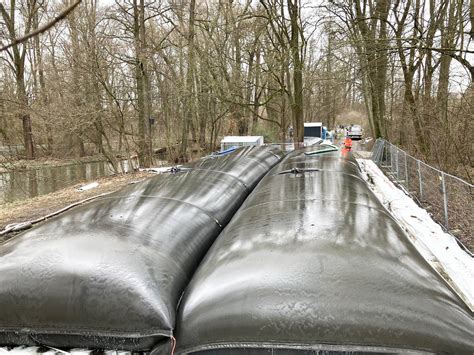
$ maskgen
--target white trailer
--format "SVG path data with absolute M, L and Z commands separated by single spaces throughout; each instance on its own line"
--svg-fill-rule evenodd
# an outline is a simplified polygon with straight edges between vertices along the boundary
M 323 127 L 322 122 L 307 122 L 305 123 L 304 124 L 304 146 L 310 146 L 318 144 L 322 141 L 323 129 Z
M 307 122 L 305 123 L 304 124 L 304 137 L 312 137 L 323 138 L 322 136 L 323 130 L 323 126 L 322 122 Z
M 259 146 L 264 144 L 264 137 L 262 136 L 225 136 L 221 141 L 221 151 L 224 151 L 233 147 L 252 146 Z

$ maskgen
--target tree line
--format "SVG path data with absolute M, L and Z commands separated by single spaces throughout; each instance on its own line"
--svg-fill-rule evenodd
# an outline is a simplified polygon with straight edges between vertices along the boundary
M 83 156 L 92 152 L 102 154 L 114 164 L 121 158 L 138 154 L 141 166 L 150 166 L 154 152 L 166 150 L 169 160 L 186 162 L 192 149 L 207 152 L 218 149 L 219 138 L 225 135 L 258 134 L 273 142 L 303 142 L 303 121 L 321 121 L 332 130 L 336 124 L 365 123 L 367 135 L 386 138 L 447 169 L 461 169 L 464 175 L 470 174 L 472 147 L 469 137 L 474 115 L 473 72 L 473 1 L 459 0 L 374 0 L 317 2 L 300 0 L 118 0 L 101 4 L 96 0 L 1 0 L 0 5 L 0 47 L 13 44 L 0 53 L 0 138 L 3 145 L 23 145 L 25 158 L 32 159 L 38 156 Z M 38 33 L 21 42 L 16 40 L 34 32 Z M 52 22 L 53 26 L 42 32 L 44 25 Z M 68 8 L 74 9 L 61 17 Z
M 446 169 L 453 169 L 471 179 L 473 146 L 471 136 L 474 118 L 474 1 L 422 0 L 386 0 L 376 1 L 365 0 L 361 1 L 331 1 L 330 10 L 337 19 L 335 23 L 336 32 L 341 29 L 344 38 L 349 38 L 356 53 L 360 74 L 359 78 L 364 97 L 368 121 L 375 137 L 385 137 Z

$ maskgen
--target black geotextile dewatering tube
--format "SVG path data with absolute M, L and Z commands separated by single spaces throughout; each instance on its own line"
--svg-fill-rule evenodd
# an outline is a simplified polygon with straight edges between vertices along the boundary
M 291 152 L 263 178 L 207 253 L 183 295 L 178 314 L 176 339 L 178 353 L 196 353 L 200 355 L 269 354 L 304 354 L 337 353 L 426 351 L 435 353 L 474 354 L 474 323 L 472 313 L 411 244 L 409 238 L 381 204 L 362 178 L 357 163 L 350 154 L 342 152 L 327 152 L 319 154 L 304 154 L 316 148 Z
M 75 348 L 149 350 L 161 344 L 166 347 L 173 335 L 177 305 L 182 292 L 208 248 L 258 182 L 283 156 L 279 149 L 267 147 L 247 147 L 225 156 L 204 158 L 174 173 L 159 175 L 73 209 L 7 241 L 0 245 L 0 345 L 43 345 L 58 348 Z

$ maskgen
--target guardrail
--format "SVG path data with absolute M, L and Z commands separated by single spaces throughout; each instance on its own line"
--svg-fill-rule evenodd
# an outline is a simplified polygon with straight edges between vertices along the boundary
M 445 230 L 453 234 L 472 252 L 474 248 L 473 232 L 474 220 L 473 185 L 455 176 L 435 168 L 412 156 L 403 150 L 383 139 L 377 139 L 373 147 L 371 158 L 390 178 L 401 186 L 425 208 L 437 222 L 443 226 Z

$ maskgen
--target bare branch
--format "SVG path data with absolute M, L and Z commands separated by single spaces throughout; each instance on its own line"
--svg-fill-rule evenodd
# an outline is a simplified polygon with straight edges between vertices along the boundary
M 67 15 L 73 11 L 83 0 L 76 0 L 75 2 L 60 13 L 55 19 L 34 31 L 27 34 L 19 38 L 14 39 L 12 42 L 0 48 L 0 52 L 7 50 L 9 48 L 26 41 L 29 39 L 46 31 L 62 20 L 67 17 Z

